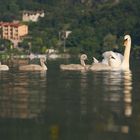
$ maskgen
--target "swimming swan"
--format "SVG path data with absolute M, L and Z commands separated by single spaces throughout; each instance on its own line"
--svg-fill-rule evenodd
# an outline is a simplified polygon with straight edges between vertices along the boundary
M 9 67 L 6 65 L 2 65 L 0 61 L 0 71 L 5 71 L 9 70 Z
M 108 51 L 104 53 L 103 52 L 104 60 L 103 58 L 102 62 L 97 62 L 99 61 L 94 58 L 95 62 L 94 64 L 93 62 L 93 66 L 92 64 L 90 68 L 89 66 L 89 70 L 129 70 L 129 59 L 130 55 L 131 43 L 131 39 L 130 35 L 125 35 L 124 38 L 124 45 L 125 47 L 124 56 L 118 53 L 112 52 L 113 51 Z
M 63 70 L 86 70 L 87 69 L 87 65 L 85 63 L 86 58 L 87 60 L 87 55 L 86 54 L 82 54 L 80 57 L 80 63 L 82 64 L 66 64 L 68 65 L 62 64 L 60 65 L 60 69 Z
M 47 66 L 45 64 L 46 59 L 44 58 L 40 58 L 40 65 L 34 64 L 24 65 L 19 67 L 19 70 L 28 71 L 43 71 L 47 70 Z

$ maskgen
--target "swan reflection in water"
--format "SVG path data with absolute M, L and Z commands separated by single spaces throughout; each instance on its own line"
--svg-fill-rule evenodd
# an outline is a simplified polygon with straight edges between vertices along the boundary
M 131 71 L 111 71 L 106 77 L 104 83 L 105 81 L 106 87 L 106 91 L 111 94 L 109 94 L 104 96 L 104 100 L 110 103 L 111 107 L 112 107 L 112 111 L 114 111 L 118 114 L 123 116 L 125 118 L 130 118 L 132 114 L 132 75 Z M 128 133 L 129 131 L 129 127 L 126 123 L 126 125 L 119 126 L 115 125 L 108 129 L 112 130 L 116 130 L 114 131 L 120 130 L 124 133 Z M 123 114 L 120 113 L 124 112 L 123 113 Z
M 17 72 L 15 73 L 1 73 L 0 76 L 0 81 L 2 82 L 0 85 L 1 92 L 0 97 L 0 117 L 3 118 L 15 118 L 24 119 L 35 118 L 39 116 L 45 108 L 46 96 L 46 73 L 42 72 L 28 72 L 30 73 L 24 72 Z
M 132 107 L 131 109 L 130 105 L 132 101 L 132 92 L 131 94 L 132 88 L 132 75 L 131 71 L 110 71 L 112 72 L 108 72 L 110 73 L 106 75 L 104 81 L 106 86 L 104 87 L 107 89 L 104 89 L 110 93 L 107 97 L 106 94 L 104 99 L 109 101 L 116 102 L 121 100 L 122 97 L 125 104 L 125 108 L 124 113 L 127 117 L 131 116 L 132 112 Z
M 132 114 L 132 75 L 131 71 L 106 71 L 102 72 L 86 73 L 81 73 L 80 89 L 81 97 L 80 95 L 81 119 L 82 117 L 84 121 L 88 116 L 93 116 L 91 117 L 90 118 L 90 124 L 88 124 L 93 130 L 94 131 L 98 131 L 102 132 L 103 131 L 116 132 L 125 133 L 129 133 L 129 124 L 127 124 L 127 121 L 123 122 L 121 121 L 131 118 Z

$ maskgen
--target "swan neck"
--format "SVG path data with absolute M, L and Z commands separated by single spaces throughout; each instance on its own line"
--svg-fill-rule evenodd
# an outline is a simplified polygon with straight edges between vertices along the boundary
M 83 60 L 79 60 L 81 61 L 81 65 L 84 66 L 85 66 L 85 61 Z
M 129 43 L 125 46 L 124 57 L 122 64 L 122 67 L 125 69 L 129 69 L 129 65 L 130 53 L 131 46 L 131 42 L 132 41 L 128 42 Z
M 41 67 L 45 70 L 47 70 L 47 68 L 44 62 L 41 62 Z

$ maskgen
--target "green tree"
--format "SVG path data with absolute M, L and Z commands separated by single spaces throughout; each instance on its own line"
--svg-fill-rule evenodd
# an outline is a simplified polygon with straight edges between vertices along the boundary
M 110 33 L 106 35 L 103 40 L 103 51 L 112 50 L 114 50 L 112 49 L 117 47 L 116 40 L 117 42 L 117 38 L 116 35 L 113 35 Z

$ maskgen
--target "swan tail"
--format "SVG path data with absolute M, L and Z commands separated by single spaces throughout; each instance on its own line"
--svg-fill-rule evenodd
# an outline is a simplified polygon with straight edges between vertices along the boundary
M 99 62 L 94 56 L 93 58 L 93 62 L 95 63 L 99 63 Z

